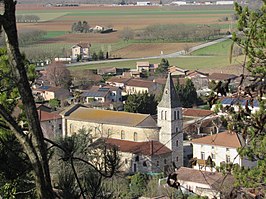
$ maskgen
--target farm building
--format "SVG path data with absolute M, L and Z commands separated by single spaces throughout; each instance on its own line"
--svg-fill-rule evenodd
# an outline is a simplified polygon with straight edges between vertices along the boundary
M 185 5 L 188 3 L 185 1 L 174 1 L 170 4 L 175 5 L 179 5 L 177 6 Z
M 234 3 L 234 1 L 218 1 L 217 0 L 216 5 L 233 5 Z
M 147 6 L 151 5 L 151 2 L 149 1 L 145 1 L 147 2 L 137 2 L 137 6 Z

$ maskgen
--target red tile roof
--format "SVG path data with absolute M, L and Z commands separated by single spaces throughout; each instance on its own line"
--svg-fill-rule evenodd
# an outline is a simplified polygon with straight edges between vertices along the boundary
M 122 83 L 124 83 L 128 82 L 131 78 L 116 77 L 112 77 L 105 82 L 109 82 Z
M 210 115 L 214 113 L 213 111 L 209 110 L 198 109 L 188 108 L 183 108 L 183 114 L 184 116 L 199 117 L 205 117 Z
M 118 147 L 119 151 L 124 152 L 132 153 L 134 154 L 151 155 L 151 154 L 155 155 L 159 155 L 172 152 L 172 151 L 161 143 L 157 141 L 139 142 L 130 141 L 126 140 L 121 140 L 117 139 L 107 138 L 106 141 L 106 143 L 113 145 Z
M 57 114 L 59 113 L 47 112 L 38 110 L 38 114 L 41 122 L 46 121 L 58 119 L 61 119 L 62 118 L 61 115 Z
M 234 148 L 238 148 L 242 146 L 241 141 L 238 135 L 234 132 L 225 131 L 225 132 L 220 133 L 209 136 L 202 137 L 202 138 L 194 139 L 193 138 L 192 143 L 199 144 L 205 145 L 203 144 L 210 145 L 226 147 Z

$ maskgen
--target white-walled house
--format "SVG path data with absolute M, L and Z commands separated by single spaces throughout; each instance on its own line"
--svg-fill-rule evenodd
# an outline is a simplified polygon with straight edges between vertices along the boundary
M 200 196 L 206 196 L 211 199 L 214 198 L 220 199 L 221 197 L 221 192 L 223 192 L 223 195 L 228 197 L 225 198 L 229 198 L 231 192 L 233 188 L 234 180 L 233 176 L 229 175 L 227 175 L 225 179 L 225 177 L 222 173 L 216 172 L 200 171 L 195 169 L 183 167 L 182 167 L 175 171 L 177 181 L 180 183 L 182 192 L 185 193 L 194 193 Z
M 197 161 L 196 166 L 193 168 L 197 169 L 209 171 L 213 170 L 214 172 L 216 166 L 220 166 L 224 163 L 230 163 L 237 164 L 240 166 L 248 167 L 252 167 L 256 166 L 256 162 L 252 162 L 245 158 L 241 158 L 238 154 L 237 149 L 245 145 L 245 142 L 243 138 L 235 132 L 227 131 L 220 133 L 200 138 L 192 140 L 193 148 L 193 156 Z M 212 168 L 209 166 L 207 160 L 209 156 L 215 164 Z

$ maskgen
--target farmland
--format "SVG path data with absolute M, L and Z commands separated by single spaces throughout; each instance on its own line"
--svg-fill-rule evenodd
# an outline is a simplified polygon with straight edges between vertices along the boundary
M 31 54 L 34 48 L 37 52 L 41 50 L 47 51 L 53 51 L 53 54 L 56 54 L 63 49 L 69 52 L 72 45 L 81 42 L 88 42 L 92 44 L 92 51 L 105 50 L 115 57 L 123 57 L 127 58 L 152 56 L 159 55 L 162 50 L 165 54 L 170 53 L 180 50 L 185 46 L 184 42 L 172 41 L 155 41 L 148 43 L 145 41 L 136 41 L 134 40 L 126 42 L 122 40 L 120 35 L 123 28 L 128 27 L 132 28 L 136 32 L 143 30 L 146 26 L 157 24 L 186 24 L 191 26 L 206 25 L 216 27 L 226 31 L 232 22 L 228 21 L 219 20 L 224 17 L 229 17 L 233 13 L 233 9 L 199 9 L 195 10 L 191 9 L 183 10 L 170 8 L 165 6 L 158 7 L 114 6 L 83 6 L 71 8 L 57 7 L 47 7 L 35 5 L 28 6 L 18 6 L 17 15 L 30 14 L 36 15 L 40 17 L 40 22 L 36 23 L 18 23 L 18 30 L 45 30 L 47 34 L 42 41 L 36 43 L 28 47 L 24 45 L 22 49 L 26 54 Z M 116 31 L 108 34 L 90 33 L 83 34 L 70 32 L 72 24 L 78 21 L 87 21 L 91 27 L 98 25 L 108 27 L 113 27 Z M 189 43 L 189 47 L 198 44 L 197 42 Z

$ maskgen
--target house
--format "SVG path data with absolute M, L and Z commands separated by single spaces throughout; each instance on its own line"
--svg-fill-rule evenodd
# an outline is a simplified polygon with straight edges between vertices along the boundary
M 71 47 L 72 51 L 72 60 L 77 61 L 78 59 L 83 60 L 89 60 L 87 59 L 91 58 L 90 51 L 91 44 L 89 43 L 79 43 Z
M 171 76 L 169 74 L 168 77 L 161 100 L 157 107 L 157 114 L 158 112 L 157 122 L 150 114 L 141 114 L 116 111 L 93 109 L 78 105 L 69 108 L 61 113 L 63 120 L 63 136 L 69 136 L 77 133 L 79 129 L 86 129 L 90 131 L 95 141 L 98 139 L 107 139 L 108 142 L 117 146 L 122 157 L 122 168 L 124 168 L 126 172 L 157 172 L 168 171 L 174 163 L 178 167 L 183 166 L 183 139 L 182 126 L 183 128 L 181 106 L 177 95 L 174 86 Z
M 145 71 L 149 71 L 150 69 L 150 63 L 148 62 L 136 62 L 136 65 L 137 71 L 141 72 Z
M 173 173 L 176 175 L 177 182 L 180 183 L 182 192 L 185 193 L 193 193 L 203 197 L 204 196 L 208 197 L 210 199 L 215 198 L 219 199 L 221 198 L 221 194 L 222 192 L 223 196 L 228 196 L 225 198 L 230 198 L 230 194 L 234 188 L 232 185 L 233 185 L 235 181 L 234 177 L 230 174 L 226 175 L 221 174 L 223 173 L 214 172 L 202 171 L 190 168 L 182 167 Z
M 186 77 L 191 79 L 196 78 L 206 78 L 210 75 L 207 73 L 206 73 L 196 70 L 192 71 L 189 71 L 186 76 Z
M 244 109 L 248 108 L 253 113 L 259 110 L 259 101 L 257 99 L 245 98 L 232 96 L 230 97 L 221 97 L 220 100 L 221 105 L 225 108 L 233 107 L 236 111 L 239 109 L 239 105 L 240 106 Z M 214 110 L 217 105 L 216 104 L 212 106 L 212 110 Z
M 248 168 L 256 166 L 256 162 L 253 162 L 245 158 L 240 157 L 237 150 L 237 149 L 246 145 L 245 141 L 242 136 L 234 132 L 228 131 L 223 132 L 219 133 L 192 140 L 193 148 L 193 158 L 197 159 L 196 166 L 193 167 L 196 169 L 211 171 L 215 171 L 216 166 L 220 167 L 221 165 L 230 163 L 235 164 Z M 210 164 L 210 158 L 213 163 L 214 164 Z
M 106 79 L 106 84 L 117 87 L 124 88 L 125 88 L 125 87 L 127 83 L 131 78 L 126 78 L 119 76 L 120 77 L 114 76 L 116 77 L 112 77 L 107 80 Z
M 58 113 L 52 112 L 48 112 L 40 110 L 38 110 L 38 113 L 41 126 L 44 137 L 51 139 L 55 139 L 57 137 L 62 136 L 62 117 Z
M 219 73 L 212 73 L 212 74 L 208 76 L 209 81 L 213 81 L 217 82 L 222 81 L 230 81 L 235 79 L 239 76 L 237 76 L 233 74 Z
M 151 2 L 149 1 L 145 1 L 147 2 L 137 2 L 137 6 L 147 6 L 151 5 Z
M 97 25 L 93 28 L 93 31 L 100 32 L 104 30 L 104 27 Z
M 168 70 L 171 74 L 172 76 L 185 77 L 189 71 L 190 70 L 180 68 L 176 66 L 172 66 L 168 68 Z
M 121 102 L 122 100 L 122 89 L 118 87 L 108 86 L 93 86 L 91 89 L 81 94 L 81 97 L 83 97 L 85 103 L 89 103 L 92 101 L 96 101 L 101 103 L 108 102 Z
M 125 86 L 126 92 L 128 94 L 146 93 L 145 92 L 152 94 L 150 93 L 154 93 L 158 90 L 161 90 L 161 85 L 158 84 L 152 81 L 148 80 L 133 78 L 134 79 L 130 79 L 126 84 L 126 88 Z
M 100 75 L 117 75 L 117 73 L 118 69 L 115 67 L 110 67 L 108 68 L 101 68 L 97 69 L 97 74 Z
M 183 111 L 184 121 L 184 133 L 186 133 L 189 137 L 190 138 L 194 136 L 192 135 L 200 135 L 200 136 L 209 134 L 214 133 L 218 133 L 219 131 L 219 125 L 215 126 L 215 121 L 220 117 L 216 116 L 212 110 L 206 110 L 191 108 L 183 108 L 182 111 Z M 210 126 L 207 124 L 211 123 L 211 125 Z
M 186 73 L 186 78 L 187 78 L 191 79 L 197 91 L 197 92 L 199 96 L 202 92 L 204 94 L 205 92 L 209 92 L 208 85 L 209 87 L 208 73 L 201 72 L 197 70 L 193 70 L 195 71 L 190 71 Z
M 40 98 L 44 100 L 44 101 L 48 101 L 52 99 L 56 99 L 61 100 L 67 99 L 71 94 L 68 89 L 67 89 L 60 87 L 45 86 L 41 86 L 32 90 L 33 94 L 36 98 Z

